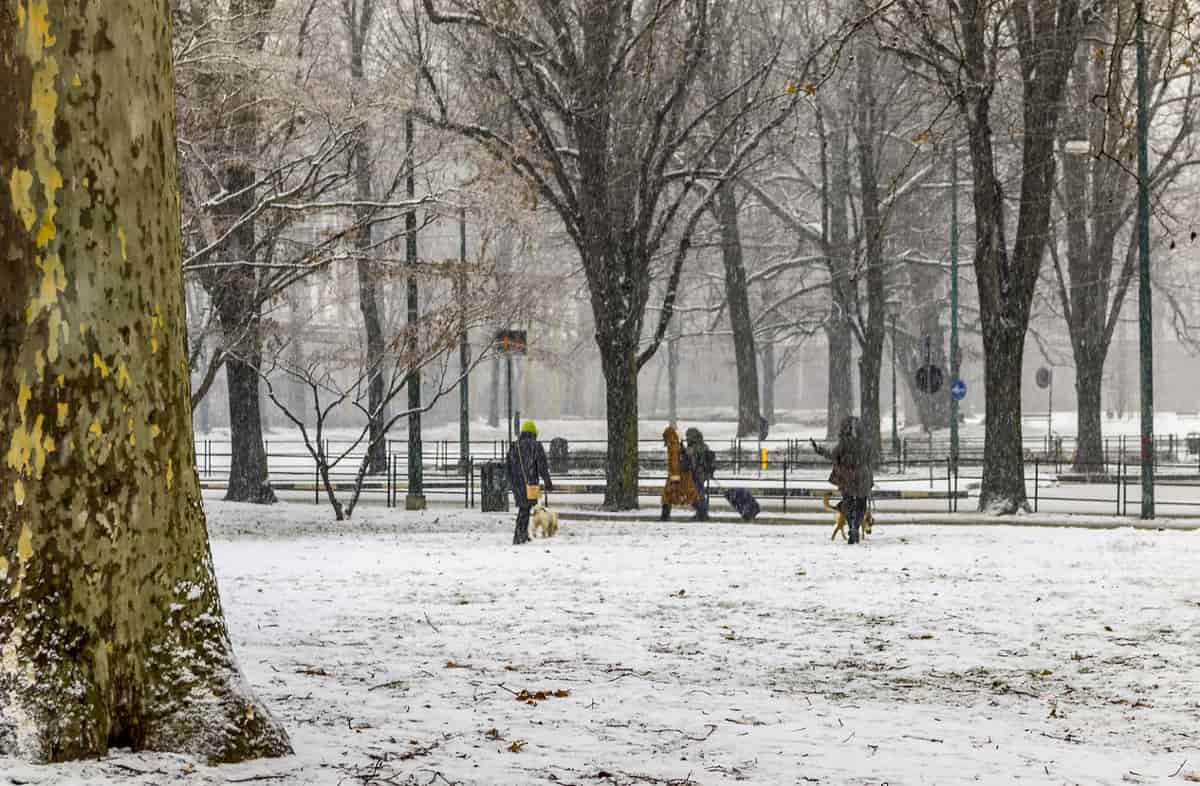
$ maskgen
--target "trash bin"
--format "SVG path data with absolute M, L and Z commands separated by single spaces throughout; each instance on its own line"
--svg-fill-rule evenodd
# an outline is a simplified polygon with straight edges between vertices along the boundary
M 481 509 L 485 512 L 508 512 L 508 489 L 507 466 L 501 462 L 488 462 L 481 465 Z
M 556 474 L 567 474 L 569 467 L 569 443 L 565 438 L 557 437 L 551 440 L 548 459 L 551 473 Z

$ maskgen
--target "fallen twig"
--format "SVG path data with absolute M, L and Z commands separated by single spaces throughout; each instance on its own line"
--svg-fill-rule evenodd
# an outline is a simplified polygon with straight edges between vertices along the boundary
M 919 740 L 935 743 L 944 743 L 944 739 L 940 739 L 915 735 L 903 735 L 903 739 L 904 738 Z
M 705 724 L 708 731 L 704 736 L 700 737 L 692 736 L 680 729 L 673 728 L 649 729 L 649 731 L 656 733 L 674 732 L 680 734 L 685 739 L 695 741 L 705 741 L 713 734 L 717 727 L 715 724 Z
M 143 770 L 130 766 L 114 762 L 104 762 L 105 764 L 136 775 L 149 775 L 153 774 L 166 775 L 165 771 L 157 769 L 153 770 Z
M 284 773 L 282 774 L 271 774 L 229 779 L 226 780 L 227 783 L 245 783 L 257 781 L 272 780 L 282 780 L 291 777 L 292 773 Z
M 429 616 L 428 612 L 424 612 L 424 618 L 427 623 L 434 631 L 436 633 L 440 634 L 440 631 L 436 625 L 432 621 Z
M 1173 772 L 1169 777 L 1175 778 L 1182 770 L 1184 766 L 1189 762 L 1186 758 L 1179 766 L 1176 771 Z

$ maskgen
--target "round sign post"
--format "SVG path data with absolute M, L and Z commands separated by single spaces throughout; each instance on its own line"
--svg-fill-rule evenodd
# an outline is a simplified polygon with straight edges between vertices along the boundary
M 967 390 L 966 383 L 960 379 L 956 379 L 951 386 L 950 393 L 954 400 L 958 401 L 962 401 L 965 397 Z

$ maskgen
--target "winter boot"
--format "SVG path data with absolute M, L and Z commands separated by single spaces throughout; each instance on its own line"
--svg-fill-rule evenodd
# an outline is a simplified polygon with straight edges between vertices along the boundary
M 852 545 L 860 542 L 859 522 L 850 522 L 849 527 L 848 544 Z
M 663 504 L 661 510 L 660 521 L 668 521 L 670 518 L 671 509 L 671 505 L 667 504 Z

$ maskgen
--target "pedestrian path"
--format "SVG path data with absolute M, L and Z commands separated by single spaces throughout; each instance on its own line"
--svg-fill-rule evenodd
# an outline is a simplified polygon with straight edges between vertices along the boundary
M 974 511 L 955 513 L 877 513 L 875 521 L 877 527 L 885 528 L 890 525 L 919 526 L 993 526 L 1069 528 L 1107 530 L 1131 527 L 1144 530 L 1200 531 L 1200 518 L 1162 518 L 1146 521 L 1133 517 L 1104 516 L 1069 514 L 1022 514 L 1011 516 L 989 516 Z M 756 526 L 810 526 L 834 528 L 833 514 L 808 512 L 789 514 L 776 512 L 760 514 L 753 522 L 745 522 L 733 512 L 710 512 L 710 523 Z M 556 507 L 562 520 L 569 522 L 655 523 L 659 521 L 658 509 L 613 512 L 581 507 Z M 679 510 L 672 519 L 673 524 L 697 524 L 688 520 L 692 511 Z

